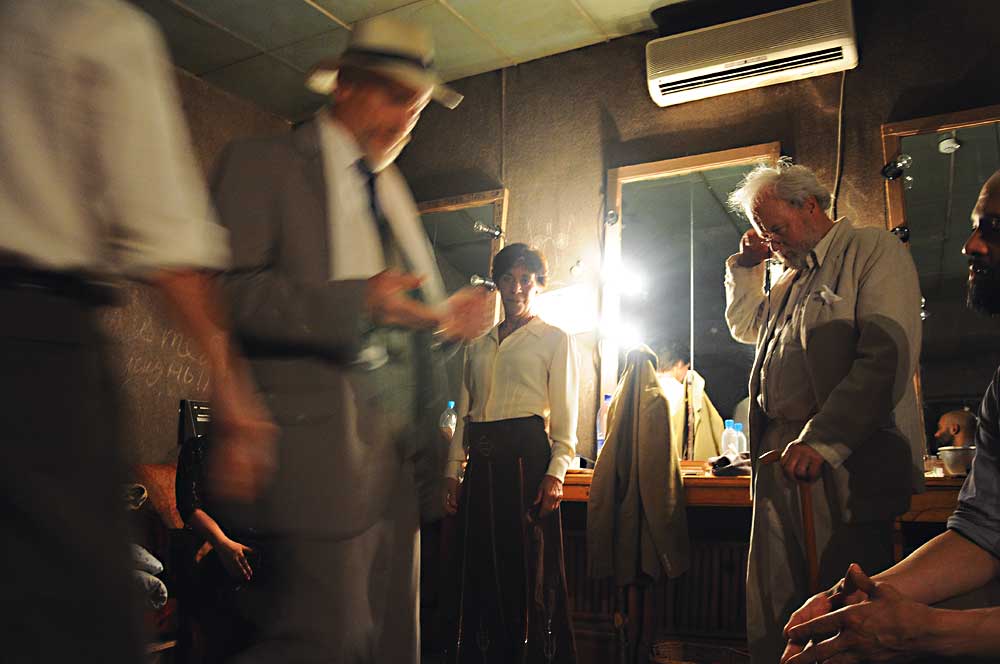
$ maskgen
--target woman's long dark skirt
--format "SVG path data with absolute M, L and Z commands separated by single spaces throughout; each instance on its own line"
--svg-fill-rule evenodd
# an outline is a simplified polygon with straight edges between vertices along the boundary
M 552 454 L 542 418 L 530 417 L 469 424 L 469 459 L 460 504 L 457 544 L 452 569 L 459 579 L 447 648 L 447 661 L 453 664 L 517 664 L 576 663 L 576 650 L 568 608 L 560 509 L 540 519 L 535 499 Z

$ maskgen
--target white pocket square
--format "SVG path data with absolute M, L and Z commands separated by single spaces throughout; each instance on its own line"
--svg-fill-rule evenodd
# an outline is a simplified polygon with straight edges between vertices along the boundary
M 826 285 L 822 285 L 816 293 L 824 302 L 825 304 L 829 305 L 841 301 L 843 298 L 835 293 Z

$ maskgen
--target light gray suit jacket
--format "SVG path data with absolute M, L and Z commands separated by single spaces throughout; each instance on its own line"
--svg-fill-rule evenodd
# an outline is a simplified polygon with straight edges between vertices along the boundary
M 326 183 L 317 125 L 313 119 L 285 135 L 237 141 L 228 146 L 221 157 L 212 188 L 220 218 L 230 232 L 232 267 L 222 280 L 234 330 L 250 360 L 256 382 L 281 430 L 278 446 L 278 468 L 273 483 L 249 513 L 238 516 L 263 531 L 307 533 L 344 539 L 365 531 L 383 515 L 405 460 L 415 460 L 422 502 L 429 508 L 434 504 L 434 489 L 443 473 L 445 453 L 435 422 L 445 406 L 443 362 L 432 357 L 429 334 L 372 328 L 363 313 L 366 280 L 331 281 Z M 373 340 L 389 350 L 389 362 L 373 371 L 355 363 L 359 350 Z
M 846 521 L 859 522 L 891 518 L 908 510 L 910 495 L 923 487 L 923 434 L 913 426 L 917 407 L 912 380 L 919 357 L 921 334 L 919 281 L 911 256 L 897 238 L 880 227 L 855 228 L 846 220 L 836 223 L 826 257 L 805 286 L 799 330 L 818 411 L 807 421 L 797 440 L 810 444 L 828 463 L 841 517 Z M 780 306 L 790 282 L 788 271 L 775 285 L 768 300 L 762 290 L 764 264 L 752 269 L 736 267 L 730 258 L 726 279 L 727 304 L 726 317 L 731 333 L 739 341 L 758 344 L 750 381 L 750 443 L 754 461 L 764 451 L 759 448 L 768 419 L 758 403 L 765 342 L 776 324 L 774 310 Z

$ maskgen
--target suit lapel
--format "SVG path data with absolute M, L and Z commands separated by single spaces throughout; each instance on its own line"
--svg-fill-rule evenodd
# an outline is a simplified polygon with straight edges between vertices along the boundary
M 314 118 L 295 128 L 292 134 L 293 145 L 302 159 L 303 176 L 309 189 L 314 195 L 322 214 L 318 219 L 304 218 L 299 222 L 315 226 L 307 231 L 324 245 L 328 278 L 332 277 L 333 271 L 330 242 L 328 190 L 317 123 L 320 119 Z

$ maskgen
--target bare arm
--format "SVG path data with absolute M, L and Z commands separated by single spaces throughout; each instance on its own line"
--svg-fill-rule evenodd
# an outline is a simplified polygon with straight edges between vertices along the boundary
M 200 508 L 196 508 L 189 517 L 188 524 L 194 531 L 206 539 L 212 546 L 226 570 L 232 576 L 236 578 L 242 577 L 248 580 L 252 578 L 252 569 L 245 554 L 254 552 L 251 548 L 228 538 L 216 521 L 208 514 Z
M 906 558 L 884 572 L 873 577 L 873 581 L 889 583 L 905 596 L 915 601 L 927 604 L 936 603 L 981 587 L 1000 574 L 1000 562 L 989 553 L 956 532 L 949 530 L 926 543 Z
M 849 568 L 844 585 L 851 588 L 861 600 L 815 618 L 788 630 L 789 644 L 782 659 L 782 664 L 805 664 L 830 661 L 909 661 L 915 656 L 929 655 L 946 656 L 995 656 L 1000 654 L 1000 608 L 959 611 L 931 608 L 904 595 L 890 583 L 869 579 L 855 564 Z M 952 549 L 946 556 L 958 555 L 954 562 L 966 560 L 967 551 Z
M 1000 653 L 1000 609 L 953 611 L 931 608 L 926 605 L 942 601 L 980 587 L 1000 574 L 1000 562 L 989 553 L 957 533 L 950 530 L 928 542 L 901 562 L 869 580 L 853 565 L 844 580 L 830 590 L 817 594 L 792 615 L 784 631 L 789 641 L 783 660 L 794 663 L 820 661 L 811 657 L 829 656 L 826 649 L 806 649 L 808 641 L 839 630 L 846 635 L 837 644 L 844 649 L 873 647 L 868 640 L 892 644 L 902 652 L 935 653 L 945 655 L 979 655 Z M 792 657 L 807 652 L 809 657 L 797 660 Z M 870 658 L 874 651 L 858 650 Z M 995 638 L 982 638 L 987 632 Z
M 233 347 L 225 325 L 214 283 L 208 275 L 194 271 L 172 271 L 162 270 L 152 275 L 151 282 L 167 302 L 174 316 L 206 355 L 212 379 L 212 401 L 216 439 L 210 467 L 214 490 L 222 496 L 245 500 L 252 498 L 267 480 L 273 468 L 273 443 L 276 431 L 266 411 L 256 396 L 245 362 Z

